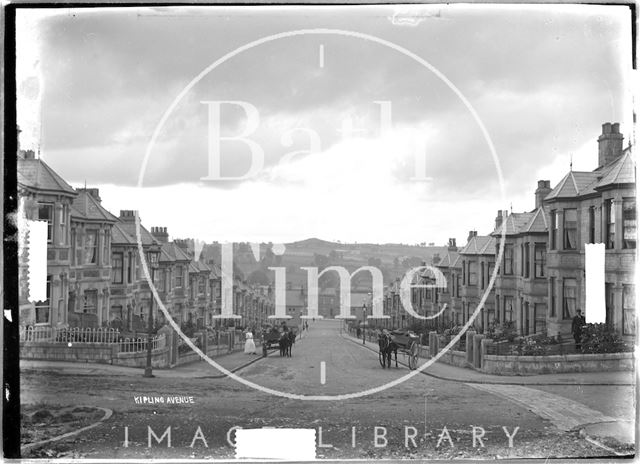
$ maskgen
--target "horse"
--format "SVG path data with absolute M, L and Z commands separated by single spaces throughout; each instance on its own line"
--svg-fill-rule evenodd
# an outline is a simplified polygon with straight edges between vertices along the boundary
M 279 340 L 280 356 L 284 356 L 291 357 L 291 350 L 292 346 L 295 341 L 295 334 L 291 331 L 284 331 L 281 335 Z
M 382 366 L 383 368 L 387 367 L 391 368 L 391 355 L 393 351 L 395 358 L 395 364 L 397 369 L 398 365 L 397 355 L 398 345 L 391 339 L 391 335 L 387 333 L 381 333 L 378 337 L 379 350 L 382 356 Z

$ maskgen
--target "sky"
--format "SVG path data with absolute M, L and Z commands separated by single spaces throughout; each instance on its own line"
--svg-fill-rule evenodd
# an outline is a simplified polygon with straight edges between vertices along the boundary
M 171 237 L 193 237 L 208 241 L 290 242 L 312 237 L 358 243 L 445 243 L 450 236 L 463 243 L 470 229 L 484 235 L 492 231 L 497 210 L 530 211 L 534 206 L 534 191 L 540 178 L 557 184 L 570 168 L 589 171 L 597 167 L 597 138 L 604 122 L 619 122 L 627 142 L 631 134 L 631 34 L 628 8 L 621 6 L 571 6 L 407 5 L 403 6 L 106 8 L 19 10 L 17 18 L 17 86 L 21 149 L 31 148 L 73 186 L 99 187 L 103 205 L 117 215 L 120 209 L 138 209 L 144 226 L 166 226 Z M 494 159 L 483 127 L 496 150 Z M 498 165 L 505 185 L 502 197 Z

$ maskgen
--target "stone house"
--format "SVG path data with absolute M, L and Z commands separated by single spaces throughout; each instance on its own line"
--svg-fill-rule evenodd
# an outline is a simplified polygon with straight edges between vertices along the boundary
M 470 231 L 467 244 L 459 253 L 462 268 L 461 273 L 462 280 L 460 289 L 462 324 L 467 322 L 477 308 L 487 290 L 489 281 L 495 265 L 495 238 L 489 235 L 485 236 L 478 236 L 476 231 Z M 478 316 L 475 320 L 473 325 L 477 331 L 483 331 L 495 316 L 495 297 L 491 289 Z
M 78 193 L 41 159 L 36 158 L 32 150 L 19 151 L 17 166 L 17 190 L 21 207 L 27 219 L 46 221 L 48 225 L 47 246 L 47 297 L 46 301 L 29 302 L 27 267 L 27 260 L 28 247 L 24 248 L 19 259 L 19 304 L 21 325 L 39 325 L 60 326 L 68 324 L 67 312 L 70 287 L 71 244 L 70 225 L 71 206 Z
M 536 191 L 535 209 L 529 212 L 519 213 L 510 213 L 499 211 L 496 220 L 496 227 L 493 233 L 496 241 L 495 255 L 498 256 L 503 228 L 505 233 L 505 242 L 502 262 L 494 285 L 495 303 L 496 310 L 493 318 L 496 322 L 513 321 L 517 332 L 521 335 L 545 333 L 547 323 L 547 272 L 546 265 L 548 226 L 548 215 L 542 203 L 543 198 L 551 191 L 549 181 L 540 180 Z
M 112 229 L 118 219 L 101 205 L 99 190 L 95 188 L 77 189 L 78 195 L 74 198 L 71 208 L 71 260 L 70 267 L 68 324 L 73 327 L 99 327 L 107 325 L 110 311 L 111 261 L 111 237 Z
M 545 198 L 544 203 L 550 214 L 548 239 L 549 247 L 547 259 L 548 274 L 549 314 L 547 324 L 549 335 L 571 334 L 571 321 L 578 309 L 585 310 L 585 243 L 605 243 L 605 300 L 606 320 L 621 334 L 630 341 L 635 335 L 635 278 L 634 274 L 636 259 L 636 188 L 635 167 L 630 146 L 623 150 L 623 136 L 620 132 L 618 123 L 604 123 L 598 141 L 598 167 L 590 172 L 569 171 Z

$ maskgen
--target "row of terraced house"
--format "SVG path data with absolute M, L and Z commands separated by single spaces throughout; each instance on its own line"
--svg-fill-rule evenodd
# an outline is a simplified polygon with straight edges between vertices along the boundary
M 578 308 L 585 314 L 585 244 L 605 243 L 605 304 L 606 322 L 626 339 L 632 340 L 636 331 L 635 322 L 636 205 L 635 165 L 630 144 L 625 148 L 618 123 L 605 123 L 598 139 L 598 166 L 591 172 L 570 171 L 552 188 L 549 180 L 539 180 L 535 192 L 535 208 L 526 212 L 499 211 L 490 231 L 482 236 L 470 230 L 465 246 L 458 248 L 455 239 L 450 239 L 447 253 L 437 257 L 432 264 L 445 275 L 447 288 L 413 288 L 411 296 L 414 308 L 422 315 L 436 315 L 446 303 L 447 309 L 435 320 L 444 326 L 465 324 L 486 296 L 478 316 L 474 321 L 475 330 L 482 332 L 491 324 L 512 321 L 520 335 L 546 333 L 551 336 L 571 335 L 571 324 Z M 418 322 L 401 309 L 399 280 L 387 288 L 384 311 L 392 314 L 391 324 L 398 327 Z M 503 255 L 494 285 L 489 286 L 499 252 L 503 228 L 506 234 Z M 433 273 L 424 271 L 421 284 L 433 284 Z
M 26 219 L 47 221 L 47 300 L 35 302 L 29 298 L 28 273 L 28 247 L 22 247 L 19 262 L 20 323 L 24 326 L 35 325 L 58 327 L 112 327 L 124 331 L 145 331 L 150 310 L 156 328 L 165 322 L 164 314 L 155 302 L 141 261 L 136 232 L 136 211 L 122 210 L 117 217 L 102 207 L 98 188 L 73 188 L 47 164 L 30 150 L 19 152 L 17 168 L 19 197 Z M 199 328 L 221 324 L 214 316 L 221 313 L 221 270 L 212 260 L 204 261 L 196 258 L 192 239 L 170 241 L 166 227 L 152 227 L 150 231 L 140 224 L 140 238 L 148 271 L 164 307 L 178 324 Z M 234 282 L 234 312 L 243 316 L 242 325 L 259 328 L 273 308 L 271 288 L 253 287 L 237 278 Z

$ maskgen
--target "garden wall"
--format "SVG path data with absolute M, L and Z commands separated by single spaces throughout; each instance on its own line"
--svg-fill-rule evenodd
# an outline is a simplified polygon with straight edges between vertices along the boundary
M 634 365 L 633 353 L 606 353 L 604 354 L 585 354 L 538 356 L 503 356 L 483 354 L 481 371 L 488 374 L 503 375 L 528 375 L 562 373 L 581 372 L 602 372 L 632 370 Z
M 26 359 L 49 360 L 79 362 L 92 362 L 112 364 L 112 359 L 116 357 L 118 350 L 118 344 L 84 343 L 75 342 L 67 344 L 59 343 L 35 342 L 20 342 L 20 359 Z
M 113 364 L 131 367 L 146 367 L 147 355 L 147 351 L 142 352 L 119 352 L 113 360 Z M 167 346 L 157 349 L 152 351 L 151 364 L 153 368 L 166 368 L 170 367 L 170 348 Z

